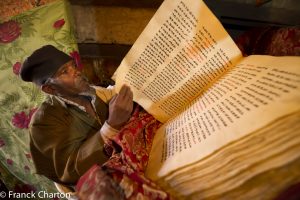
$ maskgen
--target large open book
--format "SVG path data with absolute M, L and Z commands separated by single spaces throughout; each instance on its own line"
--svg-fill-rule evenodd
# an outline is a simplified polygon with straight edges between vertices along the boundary
M 116 72 L 116 87 L 118 91 L 124 83 L 130 86 L 134 94 L 134 100 L 150 113 L 164 124 L 157 132 L 155 136 L 147 170 L 147 176 L 161 184 L 164 188 L 177 197 L 188 197 L 192 199 L 217 199 L 223 197 L 245 199 L 256 197 L 263 199 L 271 198 L 283 189 L 293 183 L 300 181 L 300 57 L 277 57 L 257 55 L 243 57 L 240 51 L 217 19 L 201 0 L 165 0 L 122 62 Z

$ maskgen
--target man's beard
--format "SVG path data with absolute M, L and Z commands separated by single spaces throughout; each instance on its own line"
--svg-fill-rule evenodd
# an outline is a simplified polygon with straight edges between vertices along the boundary
M 77 88 L 80 89 L 82 89 L 82 93 L 81 91 L 80 94 L 83 93 L 89 93 L 91 89 L 90 85 L 88 81 L 87 77 L 83 76 L 79 76 L 81 77 L 78 77 L 75 83 Z
M 95 91 L 94 90 L 89 83 L 87 77 L 83 76 L 82 76 L 80 81 L 83 82 L 85 82 L 83 83 L 87 85 L 84 87 L 86 87 L 83 91 L 79 93 L 79 95 L 86 96 L 88 96 L 95 95 Z

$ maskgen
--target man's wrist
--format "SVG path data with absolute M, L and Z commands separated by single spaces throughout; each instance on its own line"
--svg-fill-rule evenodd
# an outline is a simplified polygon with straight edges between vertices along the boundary
M 116 125 L 118 124 L 114 124 L 110 122 L 109 121 L 108 119 L 106 122 L 111 128 L 112 128 L 116 130 L 120 130 L 124 125 L 124 124 L 125 123 L 121 124 Z
M 112 139 L 118 134 L 119 130 L 115 129 L 108 124 L 107 121 L 106 121 L 101 128 L 100 131 L 101 136 L 104 141 L 106 141 L 108 139 Z

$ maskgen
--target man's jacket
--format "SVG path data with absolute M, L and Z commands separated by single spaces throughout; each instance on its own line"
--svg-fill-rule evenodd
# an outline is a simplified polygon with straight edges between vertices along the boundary
M 61 103 L 61 100 L 54 96 L 49 96 L 36 112 L 31 123 L 30 134 L 30 147 L 33 160 L 38 174 L 41 174 L 56 182 L 61 183 L 73 184 L 76 183 L 80 176 L 90 168 L 94 163 L 103 164 L 107 159 L 103 152 L 103 147 L 104 143 L 100 135 L 101 134 L 96 134 L 104 123 L 108 116 L 108 107 L 100 98 L 96 97 L 95 105 L 97 113 L 101 121 L 101 123 L 76 106 L 68 104 Z

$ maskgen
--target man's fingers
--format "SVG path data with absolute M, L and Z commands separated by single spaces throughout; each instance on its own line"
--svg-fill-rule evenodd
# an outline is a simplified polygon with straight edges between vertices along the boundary
M 125 96 L 129 89 L 130 89 L 127 85 L 123 85 L 120 90 L 119 94 L 121 97 Z
M 131 90 L 130 91 L 130 87 L 128 91 L 122 100 L 122 102 L 124 106 L 124 108 L 127 108 L 125 109 L 131 112 L 133 104 L 133 94 Z
M 133 94 L 129 86 L 125 85 L 123 85 L 119 93 L 119 97 L 117 97 L 121 100 L 119 101 L 127 101 L 133 98 Z
M 132 101 L 133 97 L 133 94 L 130 88 L 129 89 L 127 92 L 124 97 L 126 100 L 127 101 Z
M 118 97 L 118 94 L 115 94 L 111 99 L 109 103 L 111 104 L 111 103 L 115 102 L 117 97 Z
M 109 114 L 108 123 L 113 127 L 119 130 L 130 117 L 133 109 L 133 94 L 129 86 L 123 85 L 120 90 L 119 94 L 116 95 L 112 98 L 111 103 L 109 106 Z
M 131 89 L 129 87 L 129 96 L 132 100 L 133 98 L 133 93 Z

